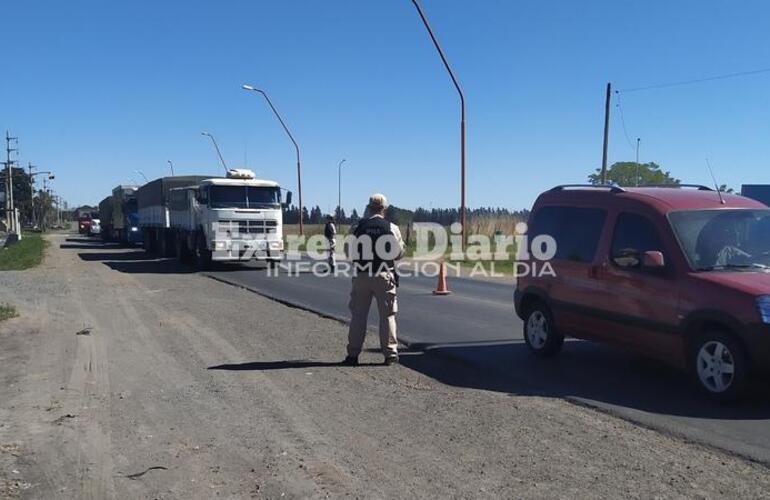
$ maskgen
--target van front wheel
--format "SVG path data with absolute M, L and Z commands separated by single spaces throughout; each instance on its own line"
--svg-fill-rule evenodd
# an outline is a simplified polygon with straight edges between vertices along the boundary
M 718 331 L 705 333 L 699 338 L 691 352 L 691 368 L 701 389 L 712 398 L 721 401 L 731 401 L 739 398 L 745 389 L 748 366 L 747 357 L 742 345 L 731 336 Z
M 553 356 L 559 353 L 563 345 L 564 337 L 554 327 L 552 315 L 548 307 L 540 303 L 536 303 L 529 308 L 526 315 L 524 323 L 524 339 L 527 346 L 532 353 L 541 357 L 548 357 Z

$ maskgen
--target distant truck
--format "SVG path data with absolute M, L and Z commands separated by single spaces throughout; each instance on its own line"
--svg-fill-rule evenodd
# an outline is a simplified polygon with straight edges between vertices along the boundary
M 99 207 L 101 216 L 102 236 L 103 241 L 109 242 L 113 241 L 126 245 L 134 245 L 142 242 L 142 233 L 139 227 L 139 218 L 137 204 L 137 187 L 128 185 L 119 185 L 113 189 L 112 194 L 100 202 Z
M 291 193 L 287 194 L 286 204 L 282 204 L 281 189 L 276 182 L 256 179 L 254 173 L 248 170 L 236 169 L 228 171 L 227 178 L 169 177 L 148 183 L 139 190 L 140 219 L 149 241 L 156 243 L 145 247 L 165 255 L 175 255 L 181 260 L 193 260 L 198 268 L 207 269 L 214 262 L 240 262 L 259 259 L 275 266 L 284 256 L 282 208 L 291 202 Z
M 751 198 L 764 204 L 770 207 L 770 185 L 754 184 L 756 185 L 743 185 L 741 190 L 741 194 L 745 197 Z

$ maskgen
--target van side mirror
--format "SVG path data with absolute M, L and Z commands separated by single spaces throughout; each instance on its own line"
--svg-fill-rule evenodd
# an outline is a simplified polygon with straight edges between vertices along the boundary
M 291 204 L 292 200 L 292 193 L 291 191 L 287 191 L 286 195 L 286 199 L 283 205 L 284 208 L 288 208 Z
M 654 269 L 660 269 L 665 267 L 665 259 L 661 251 L 645 251 L 643 258 L 643 266 L 647 268 Z

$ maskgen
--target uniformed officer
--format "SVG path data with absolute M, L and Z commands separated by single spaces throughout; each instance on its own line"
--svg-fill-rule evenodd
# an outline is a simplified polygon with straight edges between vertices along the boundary
M 404 252 L 404 244 L 399 228 L 384 218 L 388 205 L 385 195 L 377 193 L 370 197 L 365 218 L 350 230 L 355 237 L 355 242 L 347 248 L 354 263 L 353 268 L 354 273 L 349 306 L 351 314 L 347 351 L 347 356 L 343 363 L 347 365 L 356 365 L 364 342 L 370 305 L 373 297 L 376 299 L 379 312 L 379 332 L 381 349 L 385 358 L 385 364 L 390 365 L 398 362 L 397 326 L 396 325 L 398 276 L 395 271 L 395 261 L 401 258 Z
M 335 253 L 337 230 L 332 215 L 326 215 L 326 223 L 324 229 L 324 235 L 328 244 L 329 254 L 328 261 L 331 271 L 334 272 L 336 265 Z

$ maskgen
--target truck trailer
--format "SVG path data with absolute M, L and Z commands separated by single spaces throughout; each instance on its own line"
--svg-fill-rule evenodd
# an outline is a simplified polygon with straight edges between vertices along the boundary
M 742 196 L 748 197 L 758 201 L 770 207 L 770 185 L 766 184 L 752 184 L 750 185 L 743 185 L 741 191 Z
M 112 221 L 112 196 L 110 195 L 103 199 L 98 206 L 101 219 L 101 237 L 102 241 L 107 242 L 111 241 Z
M 168 201 L 169 194 L 172 189 L 197 186 L 199 182 L 211 178 L 207 176 L 170 176 L 156 179 L 140 187 L 137 192 L 139 226 L 143 237 L 143 243 L 145 250 L 149 253 L 157 253 L 163 256 L 172 256 L 175 243 L 174 235 L 170 228 Z

